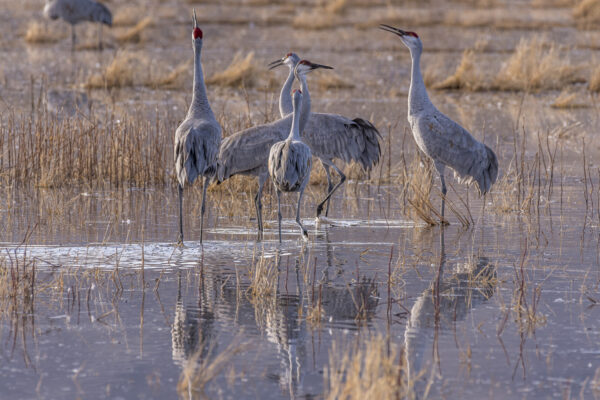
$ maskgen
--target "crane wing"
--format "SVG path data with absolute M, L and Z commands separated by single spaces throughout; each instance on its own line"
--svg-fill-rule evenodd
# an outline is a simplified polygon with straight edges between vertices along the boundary
M 363 168 L 367 170 L 376 165 L 379 160 L 381 151 L 380 146 L 380 135 L 376 128 L 369 122 L 358 118 L 352 120 L 343 116 L 334 114 L 312 113 L 302 136 L 305 141 L 310 147 L 313 154 L 317 157 L 331 160 L 339 159 L 347 163 L 358 162 Z
M 487 192 L 497 177 L 497 158 L 491 149 L 475 139 L 470 133 L 458 124 L 440 112 L 422 115 L 418 120 L 418 127 L 421 132 L 427 132 L 427 139 L 423 141 L 428 155 L 452 169 L 459 180 L 468 183 L 475 182 L 481 194 Z
M 290 133 L 292 117 L 290 116 L 272 123 L 253 127 L 234 134 L 224 139 L 219 153 L 218 166 L 218 180 L 223 181 L 234 175 L 239 174 L 248 173 L 258 168 L 266 168 L 270 149 L 273 144 L 284 139 Z

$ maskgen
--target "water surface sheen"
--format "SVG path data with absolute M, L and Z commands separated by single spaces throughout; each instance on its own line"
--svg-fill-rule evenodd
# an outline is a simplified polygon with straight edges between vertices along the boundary
M 592 397 L 600 365 L 598 237 L 596 215 L 584 216 L 574 188 L 565 190 L 572 202 L 563 205 L 562 217 L 558 203 L 538 215 L 522 216 L 481 212 L 482 203 L 471 200 L 471 209 L 478 224 L 466 230 L 456 221 L 442 230 L 416 224 L 400 214 L 400 205 L 381 200 L 382 188 L 362 188 L 355 199 L 348 189 L 345 199 L 336 196 L 328 225 L 306 219 L 311 241 L 303 244 L 289 212 L 284 220 L 284 244 L 275 241 L 275 221 L 268 218 L 264 241 L 256 241 L 253 219 L 224 217 L 216 206 L 210 209 L 205 244 L 199 245 L 196 216 L 185 220 L 189 239 L 183 248 L 174 247 L 176 205 L 174 192 L 140 191 L 87 196 L 83 205 L 77 201 L 52 222 L 35 216 L 44 201 L 74 196 L 46 191 L 35 192 L 18 212 L 3 210 L 3 271 L 26 271 L 35 265 L 35 294 L 7 303 L 1 322 L 0 385 L 3 398 L 175 398 L 182 369 L 193 360 L 210 360 L 232 343 L 246 344 L 245 351 L 234 356 L 219 375 L 193 396 L 216 398 L 309 398 L 324 394 L 324 375 L 333 341 L 343 346 L 379 333 L 404 350 L 409 378 L 418 396 L 464 398 L 552 398 L 575 392 Z M 276 296 L 253 296 L 248 287 L 257 264 L 266 270 Z M 340 218 L 347 202 L 358 205 L 351 218 Z M 121 211 L 116 219 L 112 208 L 101 206 L 110 196 Z M 309 317 L 314 305 L 321 311 L 322 319 Z M 75 235 L 77 225 L 87 227 L 85 237 Z M 18 244 L 27 232 L 31 232 L 27 246 Z M 26 218 L 38 223 L 34 226 L 22 224 Z M 390 187 L 383 197 L 394 196 Z M 147 210 L 138 204 L 152 204 Z

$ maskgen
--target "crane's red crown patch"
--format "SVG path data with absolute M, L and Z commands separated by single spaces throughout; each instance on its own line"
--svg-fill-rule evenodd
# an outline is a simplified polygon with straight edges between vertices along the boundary
M 193 31 L 193 35 L 194 39 L 200 38 L 201 40 L 203 37 L 203 33 L 201 29 L 196 27 Z

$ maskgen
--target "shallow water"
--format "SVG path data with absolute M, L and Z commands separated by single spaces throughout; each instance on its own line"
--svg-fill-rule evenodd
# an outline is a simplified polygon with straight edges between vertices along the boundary
M 1 382 L 3 398 L 173 398 L 182 369 L 194 354 L 209 359 L 233 342 L 249 344 L 204 390 L 209 398 L 306 398 L 321 395 L 332 342 L 350 343 L 376 333 L 389 334 L 389 342 L 403 346 L 416 396 L 443 397 L 551 398 L 580 392 L 586 397 L 596 394 L 594 384 L 599 366 L 599 301 L 598 233 L 590 215 L 585 230 L 575 187 L 563 192 L 571 201 L 560 211 L 555 203 L 552 217 L 542 212 L 538 226 L 534 217 L 486 213 L 472 229 L 463 229 L 455 222 L 444 229 L 424 227 L 402 218 L 398 204 L 365 220 L 336 218 L 343 204 L 341 196 L 334 199 L 330 224 L 315 225 L 306 218 L 311 240 L 304 244 L 290 219 L 285 219 L 283 245 L 277 245 L 273 220 L 268 218 L 264 241 L 255 241 L 253 223 L 246 218 L 231 222 L 213 209 L 203 246 L 193 237 L 180 249 L 165 239 L 176 231 L 174 192 L 161 193 L 162 203 L 146 211 L 134 206 L 124 211 L 129 233 L 122 230 L 105 243 L 82 243 L 73 236 L 47 236 L 23 246 L 2 236 L 4 265 L 35 265 L 37 286 L 33 302 L 22 302 L 1 320 Z M 275 268 L 276 297 L 253 298 L 248 291 L 250 267 L 260 262 Z M 105 237 L 106 226 L 99 222 L 111 212 L 101 206 L 109 194 L 86 197 L 87 211 L 74 209 L 91 236 Z M 525 277 L 524 298 L 534 315 L 516 312 L 515 303 L 520 297 L 518 276 L 522 258 Z M 141 204 L 157 193 L 136 191 L 119 203 Z M 140 231 L 139 221 L 155 221 L 160 230 L 145 229 L 144 240 L 125 240 Z M 322 310 L 321 322 L 308 321 L 306 315 L 320 297 Z M 16 234 L 19 219 L 8 220 L 5 212 L 3 223 Z M 392 283 L 389 289 L 394 302 L 388 306 L 388 268 L 391 264 Z M 480 215 L 481 201 L 471 205 L 473 214 Z M 31 201 L 22 213 L 32 212 L 38 206 Z M 364 204 L 376 202 L 375 197 L 359 200 Z
M 510 164 L 523 156 L 529 167 L 539 146 L 558 147 L 553 194 L 548 200 L 545 185 L 539 204 L 525 212 L 499 212 L 503 191 L 516 185 L 496 186 L 484 203 L 459 187 L 459 194 L 468 200 L 475 224 L 465 229 L 453 215 L 447 228 L 429 227 L 407 218 L 400 185 L 377 185 L 349 180 L 335 196 L 328 222 L 314 222 L 314 207 L 325 186 L 309 187 L 302 214 L 311 239 L 304 243 L 294 222 L 292 201 L 284 197 L 283 244 L 278 245 L 273 196 L 264 199 L 266 232 L 263 241 L 257 241 L 250 193 L 210 192 L 204 244 L 200 245 L 198 189 L 185 192 L 185 247 L 173 246 L 177 233 L 177 193 L 170 188 L 86 189 L 71 188 L 62 190 L 3 187 L 0 200 L 0 307 L 0 399 L 136 398 L 322 398 L 326 392 L 324 380 L 334 342 L 338 350 L 382 334 L 391 348 L 400 347 L 407 363 L 403 369 L 415 398 L 600 398 L 600 220 L 596 158 L 600 154 L 597 99 L 582 82 L 574 82 L 566 90 L 577 95 L 576 109 L 557 109 L 549 107 L 563 90 L 532 92 L 430 91 L 431 101 L 497 151 L 501 177 L 511 173 Z M 255 52 L 257 85 L 245 89 L 209 85 L 210 102 L 230 130 L 276 116 L 276 96 L 287 71 L 265 72 L 267 63 L 293 50 L 315 62 L 332 65 L 341 79 L 355 86 L 347 89 L 322 89 L 315 74 L 310 79 L 314 110 L 368 118 L 376 124 L 384 136 L 383 182 L 395 182 L 400 155 L 414 156 L 416 146 L 406 132 L 406 101 L 410 72 L 409 52 L 394 36 L 359 24 L 384 18 L 391 10 L 384 4 L 350 7 L 326 30 L 291 28 L 294 17 L 315 5 L 243 1 L 204 2 L 196 5 L 206 37 L 202 62 L 207 76 L 226 68 L 236 52 Z M 101 72 L 120 51 L 144 55 L 141 71 L 155 77 L 169 72 L 190 58 L 190 3 L 143 0 L 134 3 L 155 18 L 138 43 L 119 44 L 116 38 L 131 26 L 116 26 L 106 32 L 106 50 L 69 49 L 68 28 L 58 20 L 49 24 L 50 31 L 62 31 L 65 37 L 55 42 L 27 44 L 22 38 L 32 17 L 41 16 L 40 1 L 27 0 L 18 3 L 3 2 L 0 14 L 0 124 L 11 114 L 36 117 L 34 103 L 51 112 L 77 104 L 86 119 L 91 105 L 100 124 L 107 113 L 123 118 L 134 115 L 175 127 L 184 115 L 190 96 L 191 71 L 187 71 L 180 89 L 157 89 L 151 86 L 82 90 L 89 76 Z M 539 7 L 540 2 L 485 2 L 491 9 L 471 7 L 473 2 L 432 2 L 397 7 L 424 40 L 423 69 L 439 81 L 453 73 L 465 49 L 477 47 L 477 66 L 494 76 L 520 40 L 541 35 L 570 51 L 569 55 L 586 80 L 600 52 L 598 31 L 579 29 L 569 7 Z M 177 384 L 187 366 L 213 360 L 233 343 L 244 346 L 202 391 L 177 393 Z M 438 11 L 456 8 L 455 15 L 499 12 L 501 21 L 519 16 L 519 26 L 438 23 Z M 252 297 L 250 283 L 256 266 L 264 267 L 277 295 Z M 35 270 L 34 291 L 10 297 L 11 275 L 31 279 Z M 588 203 L 583 195 L 582 156 L 585 137 L 589 192 Z M 95 41 L 95 26 L 78 25 L 81 44 Z M 538 185 L 550 179 L 545 159 Z M 130 2 L 114 0 L 108 4 L 118 10 Z M 454 192 L 449 196 L 464 211 Z

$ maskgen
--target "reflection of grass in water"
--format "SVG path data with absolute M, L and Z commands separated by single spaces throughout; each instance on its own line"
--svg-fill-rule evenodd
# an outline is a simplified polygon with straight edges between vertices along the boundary
M 325 369 L 324 377 L 325 399 L 384 399 L 405 398 L 411 394 L 411 390 L 406 378 L 404 357 L 399 364 L 397 346 L 393 344 L 388 345 L 387 341 L 382 336 L 374 336 L 364 341 L 362 345 L 355 345 L 340 349 L 338 344 L 334 342 L 329 353 L 329 364 Z
M 202 352 L 203 347 L 201 343 L 198 350 L 194 355 L 187 360 L 181 373 L 177 386 L 177 391 L 181 398 L 190 399 L 198 399 L 207 398 L 205 391 L 206 386 L 223 372 L 226 367 L 232 365 L 232 361 L 235 356 L 245 351 L 248 347 L 248 343 L 240 343 L 238 339 L 233 341 L 222 351 L 215 354 L 214 347 L 210 347 L 207 355 L 203 357 Z

